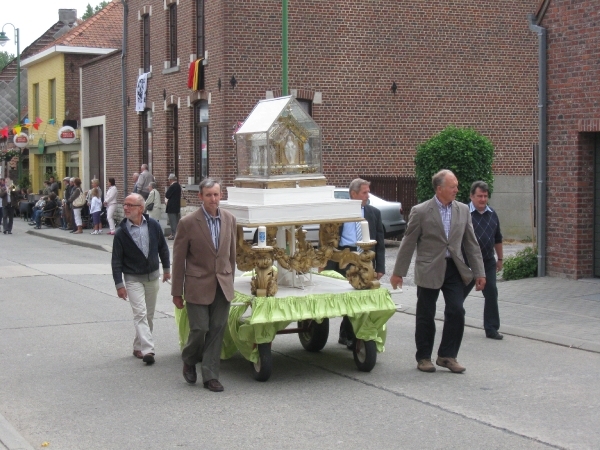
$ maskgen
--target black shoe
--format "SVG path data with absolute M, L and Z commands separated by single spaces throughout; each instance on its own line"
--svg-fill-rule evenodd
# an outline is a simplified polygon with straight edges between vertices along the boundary
M 150 365 L 154 364 L 155 360 L 154 355 L 153 353 L 148 353 L 143 356 L 142 361 L 148 365 Z
M 3 231 L 3 234 L 7 234 L 7 231 Z
M 209 390 L 213 392 L 222 392 L 224 389 L 220 382 L 216 379 L 212 379 L 204 383 L 204 387 Z
M 195 384 L 197 380 L 197 376 L 196 367 L 195 365 L 187 365 L 185 362 L 183 365 L 183 376 L 187 383 L 191 384 Z
M 7 234 L 12 234 L 12 232 L 10 231 L 8 231 Z
M 492 339 L 497 340 L 501 340 L 503 339 L 503 335 L 498 332 L 495 332 L 495 334 L 486 334 L 486 337 Z

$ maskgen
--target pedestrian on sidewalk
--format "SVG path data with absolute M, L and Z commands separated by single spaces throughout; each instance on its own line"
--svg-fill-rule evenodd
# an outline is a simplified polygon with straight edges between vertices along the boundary
M 116 209 L 117 205 L 118 191 L 115 184 L 115 178 L 108 178 L 109 186 L 106 193 L 104 205 L 107 209 L 107 219 L 109 226 L 110 230 L 108 234 L 113 235 L 115 234 L 115 226 L 114 213 Z
M 201 362 L 201 371 L 204 387 L 215 393 L 225 390 L 219 381 L 220 357 L 223 338 L 229 314 L 230 303 L 234 297 L 234 284 L 236 257 L 236 219 L 232 214 L 219 208 L 221 196 L 221 183 L 211 178 L 206 178 L 200 183 L 198 195 L 203 204 L 200 208 L 182 219 L 173 247 L 173 280 L 171 292 L 175 306 L 181 310 L 184 306 L 183 295 L 187 310 L 190 332 L 182 353 L 184 379 L 191 385 L 197 382 L 196 364 Z
M 486 285 L 482 292 L 485 300 L 483 318 L 484 328 L 487 339 L 503 340 L 503 335 L 498 332 L 500 325 L 498 302 L 497 278 L 496 273 L 502 270 L 503 260 L 503 242 L 498 215 L 488 204 L 489 194 L 489 186 L 483 181 L 475 181 L 472 185 L 470 191 L 471 201 L 469 205 L 474 231 L 481 250 L 486 278 Z M 474 281 L 465 287 L 465 300 L 474 286 Z
M 150 172 L 147 164 L 141 164 L 141 172 L 139 175 L 136 185 L 136 192 L 142 195 L 145 201 L 147 199 L 150 191 L 149 184 L 154 180 L 154 176 Z
M 68 202 L 71 192 L 71 186 L 70 177 L 65 177 L 63 180 L 63 197 L 62 201 L 61 222 L 61 230 L 68 230 L 70 226 L 71 222 L 71 211 Z
M 415 282 L 417 286 L 417 302 L 415 335 L 417 368 L 424 372 L 436 372 L 431 359 L 436 329 L 435 322 L 436 304 L 440 290 L 443 292 L 445 304 L 443 332 L 436 362 L 438 366 L 447 368 L 454 373 L 462 373 L 467 369 L 458 363 L 457 358 L 464 331 L 465 318 L 464 301 L 464 287 L 475 278 L 476 291 L 482 290 L 486 283 L 484 268 L 480 249 L 473 231 L 472 221 L 468 206 L 455 200 L 458 189 L 458 180 L 450 170 L 441 170 L 432 177 L 434 197 L 412 208 L 407 228 L 400 247 L 390 282 L 393 288 L 402 287 L 403 278 L 407 273 L 415 248 L 417 252 L 415 267 Z M 471 269 L 465 262 L 461 250 L 461 246 L 471 263 Z
M 137 193 L 137 183 L 139 178 L 139 174 L 138 172 L 134 172 L 132 176 L 133 186 L 132 193 Z
M 145 211 L 150 217 L 154 219 L 158 222 L 160 222 L 161 213 L 162 215 L 160 192 L 156 189 L 157 185 L 156 182 L 152 182 L 149 184 L 150 192 L 145 202 Z
M 124 206 L 125 217 L 117 229 L 113 240 L 112 271 L 118 297 L 129 301 L 133 312 L 133 316 L 136 333 L 133 344 L 133 355 L 148 365 L 155 363 L 155 348 L 152 334 L 153 330 L 153 319 L 159 287 L 159 258 L 163 268 L 163 283 L 170 279 L 170 260 L 169 249 L 160 226 L 155 220 L 143 215 L 144 205 L 144 198 L 138 194 L 131 194 L 125 198 Z
M 171 235 L 166 239 L 174 240 L 176 235 L 178 224 L 181 217 L 180 213 L 181 207 L 182 188 L 178 182 L 177 178 L 174 173 L 168 175 L 168 179 L 170 185 L 165 194 L 166 210 L 171 230 Z
M 70 232 L 76 234 L 83 234 L 82 227 L 83 223 L 81 214 L 83 206 L 86 204 L 79 204 L 79 198 L 82 193 L 81 184 L 81 179 L 77 177 L 73 179 L 73 188 L 71 191 L 71 195 L 68 202 L 73 214 L 76 229 Z
M 2 209 L 2 214 L 3 234 L 12 234 L 14 211 L 15 206 L 18 204 L 17 196 L 18 196 L 16 189 L 9 178 L 4 178 L 4 185 L 0 187 L 0 194 Z
M 89 198 L 90 198 L 90 215 L 92 216 L 93 224 L 93 230 L 95 230 L 90 233 L 93 235 L 98 235 L 102 233 L 102 226 L 100 216 L 102 207 L 101 196 L 100 191 L 98 187 L 94 187 L 91 191 Z

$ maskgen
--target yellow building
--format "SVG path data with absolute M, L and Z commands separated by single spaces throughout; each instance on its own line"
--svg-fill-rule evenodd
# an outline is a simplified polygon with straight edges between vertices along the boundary
M 23 60 L 20 65 L 28 71 L 28 115 L 30 123 L 29 171 L 33 192 L 37 192 L 43 187 L 43 183 L 52 173 L 59 181 L 66 177 L 80 177 L 84 187 L 89 186 L 90 177 L 94 175 L 88 173 L 89 164 L 83 151 L 80 130 L 80 66 L 90 60 L 117 50 L 120 46 L 121 33 L 107 32 L 107 26 L 111 29 L 120 23 L 118 18 L 123 16 L 121 9 L 115 2 L 111 2 L 107 7 L 89 19 L 62 35 L 40 52 Z M 59 130 L 65 126 L 70 126 L 75 129 L 75 141 L 68 143 L 59 139 Z M 37 131 L 32 125 L 39 122 Z

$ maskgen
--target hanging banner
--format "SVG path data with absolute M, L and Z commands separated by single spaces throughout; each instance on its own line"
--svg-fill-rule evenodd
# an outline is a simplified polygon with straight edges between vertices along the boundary
M 75 130 L 73 127 L 69 126 L 65 126 L 61 128 L 60 128 L 58 132 L 58 138 L 61 143 L 65 144 L 69 144 L 73 143 L 76 139 L 76 135 Z
M 13 141 L 16 146 L 20 148 L 24 148 L 28 146 L 29 142 L 29 138 L 27 134 L 23 133 L 19 133 L 14 136 Z

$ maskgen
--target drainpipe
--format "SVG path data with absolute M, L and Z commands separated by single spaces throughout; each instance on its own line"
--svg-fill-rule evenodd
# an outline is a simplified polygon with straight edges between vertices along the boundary
M 126 83 L 126 60 L 127 38 L 127 26 L 128 6 L 126 0 L 120 0 L 124 7 L 123 16 L 123 33 L 122 46 L 121 67 L 122 89 L 122 100 L 123 144 L 123 184 L 122 191 L 125 197 L 128 191 L 127 188 L 128 179 L 127 158 L 127 140 L 128 138 L 127 133 L 128 129 L 127 124 L 127 106 Z
M 547 39 L 547 33 L 545 28 L 535 24 L 535 15 L 529 14 L 529 29 L 538 35 L 538 72 L 539 76 L 538 87 L 539 131 L 539 141 L 537 159 L 538 170 L 537 191 L 538 195 L 536 207 L 537 223 L 538 277 L 544 277 L 546 274 L 546 228 L 547 206 L 546 202 L 547 154 Z

